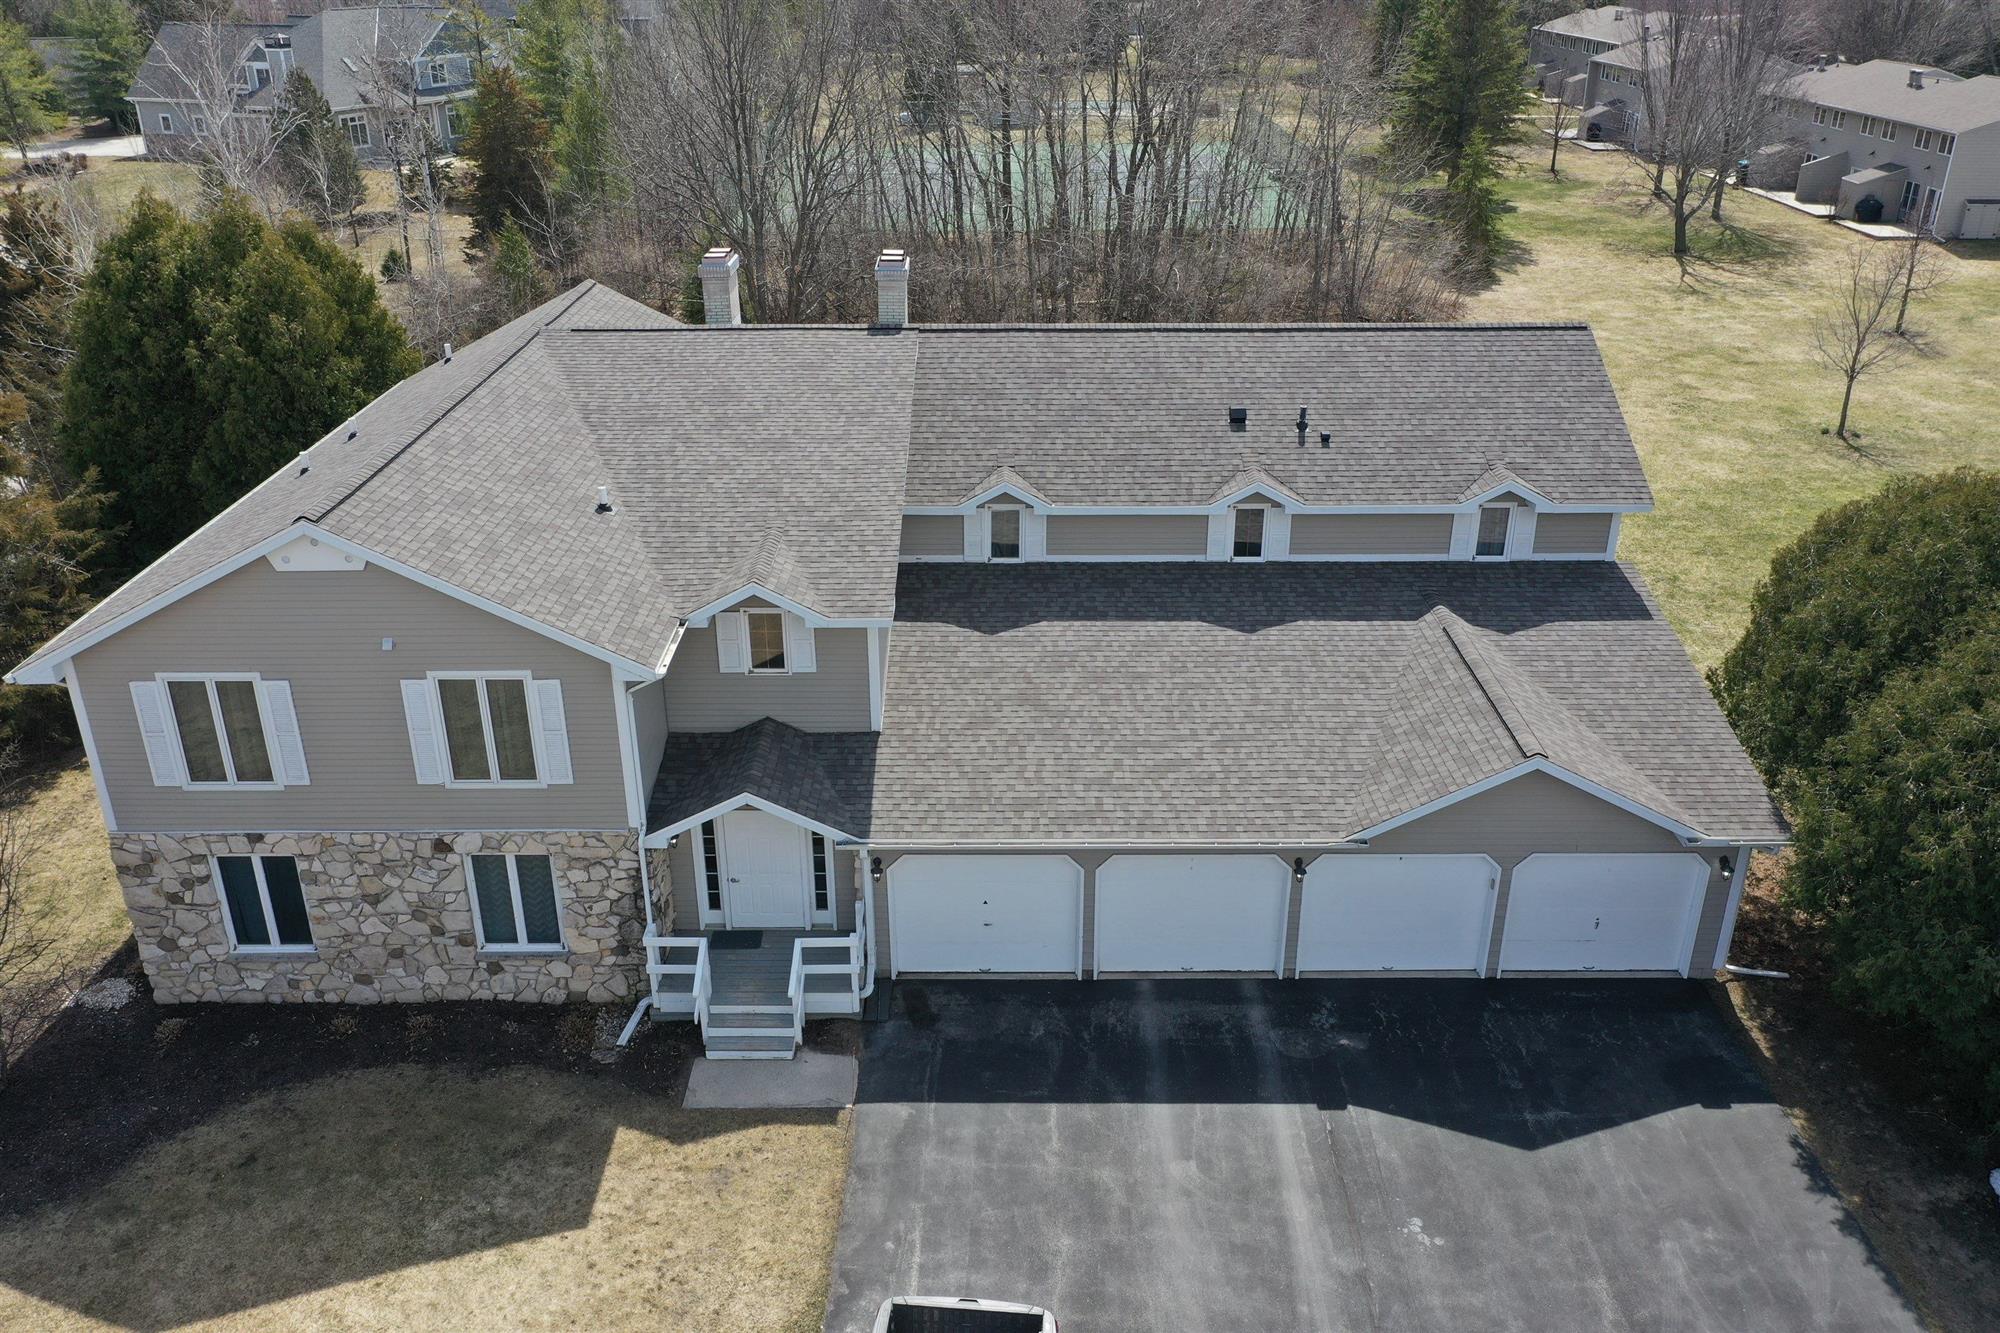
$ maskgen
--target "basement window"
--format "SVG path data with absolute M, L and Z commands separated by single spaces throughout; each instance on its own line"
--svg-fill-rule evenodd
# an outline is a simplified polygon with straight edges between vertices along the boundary
M 219 895 L 224 903 L 232 946 L 238 952 L 310 951 L 315 948 L 295 858 L 288 856 L 220 856 L 215 859 Z
M 513 952 L 560 950 L 564 948 L 551 858 L 546 855 L 474 855 L 468 858 L 481 950 Z
M 1233 533 L 1232 558 L 1240 560 L 1259 560 L 1263 559 L 1266 510 L 1263 506 L 1240 506 L 1233 510 Z
M 1512 507 L 1507 505 L 1482 506 L 1480 511 L 1475 552 L 1475 558 L 1488 559 L 1504 558 L 1507 553 L 1507 542 L 1511 523 Z

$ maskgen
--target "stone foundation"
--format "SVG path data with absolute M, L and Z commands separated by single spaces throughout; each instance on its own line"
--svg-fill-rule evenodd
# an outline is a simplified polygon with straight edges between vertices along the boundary
M 617 831 L 541 833 L 117 834 L 110 846 L 136 936 L 140 957 L 161 1003 L 193 1001 L 427 1001 L 481 999 L 609 1002 L 634 998 L 643 991 L 642 931 L 637 834 Z M 484 953 L 478 949 L 463 856 L 473 853 L 547 853 L 553 858 L 566 951 L 547 954 Z M 314 952 L 233 953 L 209 857 L 226 854 L 295 855 L 316 947 Z

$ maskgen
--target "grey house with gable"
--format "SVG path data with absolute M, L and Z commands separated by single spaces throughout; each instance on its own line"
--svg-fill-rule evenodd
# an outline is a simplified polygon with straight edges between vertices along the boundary
M 906 256 L 878 260 L 879 316 L 870 326 L 742 325 L 734 253 L 703 261 L 707 327 L 688 327 L 588 282 L 413 376 L 360 411 L 13 669 L 8 680 L 67 688 L 85 738 L 143 961 L 160 1000 L 626 999 L 644 1017 L 693 1017 L 712 1055 L 788 1057 L 808 1013 L 850 1013 L 896 976 L 1704 975 L 1726 955 L 1750 850 L 1787 840 L 1779 814 L 1639 575 L 1615 559 L 1621 522 L 1653 499 L 1588 328 L 1574 325 L 949 326 L 910 321 Z

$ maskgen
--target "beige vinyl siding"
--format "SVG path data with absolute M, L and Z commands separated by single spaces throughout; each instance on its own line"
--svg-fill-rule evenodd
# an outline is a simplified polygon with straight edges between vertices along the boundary
M 1537 555 L 1601 555 L 1606 553 L 1610 540 L 1614 516 L 1608 513 L 1542 513 L 1537 518 L 1533 551 Z
M 664 681 L 646 684 L 632 691 L 637 750 L 644 792 L 650 794 L 664 758 L 664 748 L 668 734 Z
M 258 559 L 82 653 L 76 663 L 106 786 L 121 830 L 184 832 L 367 830 L 610 829 L 628 826 L 612 670 L 606 663 L 373 565 L 357 572 L 280 572 Z M 311 784 L 274 792 L 193 792 L 153 785 L 128 685 L 161 672 L 251 672 L 290 682 Z M 450 788 L 417 784 L 399 684 L 435 670 L 515 670 L 562 682 L 575 783 L 543 789 Z
M 1046 552 L 1049 557 L 1080 556 L 1118 557 L 1203 556 L 1206 552 L 1208 516 L 1197 515 L 1084 515 L 1050 516 L 1046 526 Z
M 1290 552 L 1295 556 L 1446 556 L 1449 551 L 1453 521 L 1451 514 L 1294 514 L 1291 520 Z
M 667 723 L 675 733 L 729 731 L 768 716 L 808 732 L 869 731 L 871 722 L 866 629 L 820 629 L 815 631 L 816 671 L 781 675 L 724 674 L 719 668 L 713 625 L 686 631 L 670 665 L 665 683 Z
M 965 521 L 962 515 L 905 515 L 902 520 L 900 554 L 903 559 L 922 558 L 963 558 Z
M 1367 847 L 1317 853 L 1296 847 L 1232 847 L 1229 853 L 1266 852 L 1290 862 L 1301 857 L 1309 867 L 1318 855 L 1359 856 L 1390 854 L 1482 854 L 1501 865 L 1497 913 L 1486 969 L 1489 975 L 1497 967 L 1513 867 L 1534 853 L 1683 853 L 1697 850 L 1712 870 L 1691 952 L 1693 977 L 1709 975 L 1730 886 L 1717 867 L 1718 856 L 1737 853 L 1718 848 L 1690 849 L 1664 829 L 1544 774 L 1532 773 L 1438 811 L 1373 840 Z M 1096 870 L 1112 852 L 1099 849 L 1038 848 L 1009 854 L 1068 854 L 1084 868 L 1084 954 L 1087 976 L 1094 943 L 1089 933 L 1095 914 Z M 904 853 L 877 845 L 871 849 L 885 867 L 875 889 L 879 976 L 889 974 L 891 943 L 888 926 L 888 868 Z M 1284 966 L 1287 976 L 1296 968 L 1300 888 L 1295 877 L 1287 920 Z M 1168 850 L 1137 845 L 1119 851 Z M 963 854 L 981 853 L 981 848 L 954 849 Z

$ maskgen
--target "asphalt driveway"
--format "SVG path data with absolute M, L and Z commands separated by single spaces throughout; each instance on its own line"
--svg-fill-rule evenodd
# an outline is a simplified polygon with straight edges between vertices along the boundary
M 1160 1330 L 1588 1330 L 1623 1329 L 1894 1330 L 1920 1327 L 1700 986 L 1689 982 L 1402 982 L 897 982 L 891 1021 L 868 1029 L 827 1322 L 828 1333 L 864 1333 L 887 1294 L 975 1295 L 1045 1304 L 1071 1333 Z

